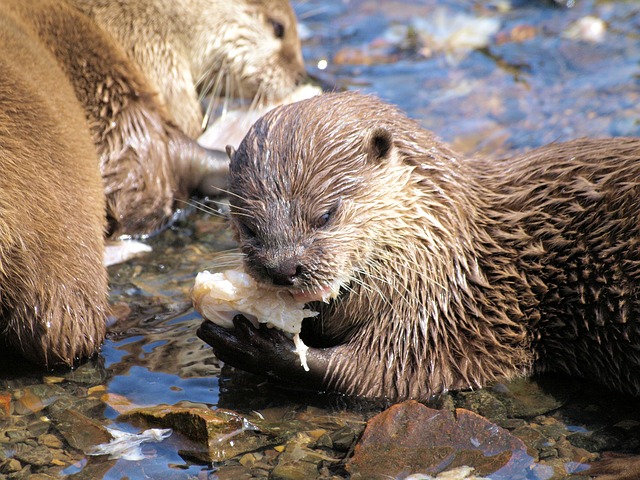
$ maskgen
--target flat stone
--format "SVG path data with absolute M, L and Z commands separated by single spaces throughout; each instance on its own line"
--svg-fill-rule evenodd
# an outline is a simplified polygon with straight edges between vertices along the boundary
M 506 391 L 498 393 L 496 393 L 496 397 L 502 401 L 506 408 L 508 417 L 522 418 L 523 417 L 529 418 L 539 415 L 543 415 L 556 410 L 566 403 L 570 395 L 566 388 L 562 389 L 557 386 L 546 386 L 546 388 L 534 379 L 528 378 L 520 378 L 512 381 L 506 384 Z
M 60 386 L 52 384 L 40 384 L 28 387 L 15 396 L 14 413 L 20 415 L 27 415 L 40 412 L 59 398 L 68 395 Z
M 29 465 L 25 465 L 21 470 L 16 472 L 10 473 L 7 476 L 8 479 L 13 480 L 30 480 L 31 476 L 31 466 Z
M 6 437 L 12 442 L 18 442 L 25 441 L 28 437 L 29 439 L 29 433 L 26 429 L 22 429 L 20 430 L 8 430 L 4 432 Z
M 352 447 L 355 442 L 356 438 L 356 434 L 352 428 L 348 426 L 345 426 L 333 432 L 330 436 L 332 443 L 334 449 L 341 451 L 348 451 Z
M 548 442 L 547 437 L 541 432 L 539 428 L 535 425 L 527 424 L 523 426 L 515 429 L 512 433 L 524 442 L 528 447 L 534 451 L 536 451 L 544 447 Z
M 180 451 L 181 455 L 202 460 L 213 461 L 220 461 L 232 458 L 247 452 L 251 452 L 272 444 L 271 436 L 255 433 L 257 427 L 253 426 L 241 415 L 233 411 L 221 409 L 213 410 L 202 407 L 186 407 L 161 405 L 130 410 L 118 417 L 122 420 L 137 423 L 142 422 L 172 429 L 182 434 L 201 447 L 197 450 L 191 449 Z
M 458 405 L 462 408 L 473 411 L 484 417 L 486 417 L 495 422 L 507 418 L 507 409 L 503 403 L 491 392 L 487 390 L 481 389 L 476 391 L 459 392 L 456 399 Z
M 218 480 L 250 480 L 254 478 L 249 469 L 243 466 L 222 466 L 216 470 L 214 479 L 215 478 Z
M 38 440 L 39 443 L 49 448 L 59 449 L 63 448 L 63 443 L 61 439 L 56 436 L 52 434 L 44 434 L 39 437 Z
M 323 434 L 315 443 L 315 447 L 318 448 L 322 448 L 333 449 L 333 442 L 330 435 L 328 434 Z
M 603 429 L 592 432 L 578 432 L 567 436 L 567 439 L 576 447 L 585 449 L 589 451 L 615 451 L 619 446 L 621 442 L 620 436 L 618 435 L 610 429 Z
M 356 445 L 353 457 L 346 464 L 347 471 L 352 474 L 351 479 L 386 479 L 417 473 L 434 475 L 445 470 L 467 465 L 475 469 L 477 475 L 487 475 L 500 469 L 503 475 L 511 470 L 521 471 L 534 461 L 526 454 L 526 447 L 520 439 L 475 413 L 462 409 L 456 409 L 455 414 L 446 410 L 434 410 L 414 401 L 409 401 L 393 406 L 370 420 L 360 440 Z
M 19 460 L 14 458 L 10 458 L 0 464 L 0 472 L 5 473 L 9 473 L 16 472 L 20 471 L 23 467 Z
M 29 480 L 55 480 L 57 477 L 43 473 L 35 473 L 37 474 L 32 474 L 29 476 Z
M 248 467 L 253 465 L 256 461 L 256 457 L 251 453 L 249 453 L 242 455 L 242 457 L 237 461 L 243 466 Z

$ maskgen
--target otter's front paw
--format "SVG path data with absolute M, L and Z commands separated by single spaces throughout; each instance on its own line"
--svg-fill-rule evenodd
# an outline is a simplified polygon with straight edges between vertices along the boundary
M 239 315 L 234 318 L 234 329 L 227 329 L 216 325 L 209 321 L 204 321 L 198 330 L 197 335 L 212 347 L 216 356 L 224 362 L 241 369 L 256 374 L 274 376 L 286 381 L 299 373 L 305 373 L 302 368 L 292 340 L 280 331 L 273 328 L 267 328 L 263 323 L 256 329 L 243 315 Z

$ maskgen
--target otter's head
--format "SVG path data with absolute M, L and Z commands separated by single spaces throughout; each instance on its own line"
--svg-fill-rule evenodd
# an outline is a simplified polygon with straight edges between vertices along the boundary
M 287 289 L 301 300 L 312 301 L 336 294 L 339 288 L 357 279 L 359 273 L 368 268 L 369 257 L 397 226 L 397 218 L 408 205 L 403 205 L 400 192 L 409 183 L 413 167 L 404 162 L 406 146 L 398 132 L 418 130 L 416 126 L 394 108 L 370 97 L 351 93 L 323 95 L 275 109 L 256 123 L 235 152 L 229 147 L 230 158 L 231 220 L 244 255 L 246 270 L 266 287 Z
M 192 57 L 192 74 L 202 90 L 211 91 L 215 94 L 223 93 L 230 96 L 253 98 L 257 96 L 259 100 L 270 102 L 279 100 L 290 93 L 305 76 L 305 72 L 295 15 L 287 0 L 198 0 L 202 8 L 194 8 L 193 13 L 198 15 L 197 30 L 187 31 L 185 41 L 192 45 L 187 50 L 196 53 Z

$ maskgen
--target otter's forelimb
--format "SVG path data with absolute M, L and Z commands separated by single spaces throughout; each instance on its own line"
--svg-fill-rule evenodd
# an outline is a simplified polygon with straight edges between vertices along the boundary
M 204 321 L 198 330 L 197 335 L 212 347 L 216 357 L 225 363 L 235 367 L 255 374 L 269 377 L 294 386 L 323 391 L 326 387 L 326 373 L 329 367 L 329 362 L 340 347 L 320 348 L 310 348 L 307 352 L 307 361 L 310 371 L 305 371 L 300 362 L 300 358 L 291 339 L 281 331 L 262 324 L 257 329 L 241 314 L 233 319 L 234 329 L 229 329 L 221 327 L 209 321 Z

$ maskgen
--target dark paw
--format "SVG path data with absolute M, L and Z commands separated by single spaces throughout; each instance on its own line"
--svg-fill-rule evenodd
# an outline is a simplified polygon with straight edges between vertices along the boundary
M 197 335 L 212 347 L 215 354 L 222 361 L 235 367 L 257 374 L 267 374 L 273 376 L 287 378 L 287 372 L 300 368 L 300 361 L 292 341 L 283 332 L 261 325 L 257 329 L 244 317 L 239 315 L 234 318 L 234 329 L 226 329 L 207 321 L 204 321 L 198 330 Z

